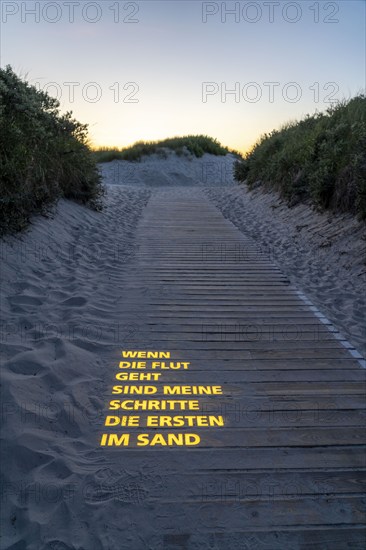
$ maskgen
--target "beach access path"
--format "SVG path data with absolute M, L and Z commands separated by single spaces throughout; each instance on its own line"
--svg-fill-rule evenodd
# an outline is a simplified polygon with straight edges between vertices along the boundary
M 325 549 L 362 548 L 365 542 L 363 489 L 365 458 L 365 371 L 358 360 L 359 356 L 331 325 L 258 249 L 253 239 L 247 238 L 222 216 L 201 190 L 164 189 L 154 191 L 136 233 L 137 252 L 125 279 L 121 320 L 131 327 L 131 332 L 111 359 L 110 384 L 148 385 L 158 390 L 155 395 L 111 395 L 110 400 L 197 400 L 200 410 L 145 410 L 137 409 L 127 414 L 139 416 L 139 426 L 126 429 L 131 435 L 128 446 L 109 445 L 102 449 L 116 465 L 137 473 L 141 501 L 127 511 L 131 519 L 138 517 L 132 546 L 144 539 L 147 548 L 262 548 L 275 549 L 318 548 Z M 170 353 L 170 359 L 123 359 L 123 367 L 119 369 L 120 350 L 158 350 Z M 118 373 L 160 373 L 157 380 L 117 382 L 113 377 Z M 183 428 L 169 425 L 169 417 L 199 416 L 201 420 Z M 167 434 L 198 434 L 199 444 L 194 437 L 169 446 Z M 164 395 L 166 387 L 186 386 L 186 395 Z M 201 386 L 223 393 L 191 395 Z M 121 434 L 121 427 L 107 427 L 103 432 Z M 167 425 L 161 426 L 157 417 L 168 416 Z M 132 362 L 142 361 L 142 369 L 131 368 Z M 120 415 L 126 411 L 109 411 L 107 415 Z M 146 428 L 147 416 L 152 427 Z M 114 521 L 119 522 L 117 509 Z
M 365 367 L 360 355 L 290 281 L 251 238 L 226 219 L 200 186 L 157 187 L 153 189 L 111 186 L 106 209 L 100 214 L 63 200 L 54 219 L 39 219 L 27 234 L 4 245 L 4 305 L 9 321 L 3 336 L 4 357 L 2 383 L 5 425 L 3 432 L 3 548 L 22 550 L 161 550 L 229 550 L 364 549 L 365 537 Z

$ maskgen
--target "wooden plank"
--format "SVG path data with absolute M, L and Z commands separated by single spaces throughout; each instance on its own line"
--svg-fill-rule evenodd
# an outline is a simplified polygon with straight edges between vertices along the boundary
M 293 428 L 305 427 L 310 429 L 315 426 L 324 428 L 329 427 L 335 428 L 340 427 L 359 427 L 366 423 L 366 408 L 358 410 L 356 409 L 346 410 L 330 408 L 320 409 L 310 409 L 301 408 L 295 403 L 289 403 L 277 408 L 268 406 L 259 407 L 254 403 L 249 402 L 245 410 L 232 404 L 228 406 L 216 405 L 203 407 L 199 414 L 206 416 L 222 417 L 226 428 L 234 429 L 247 428 L 265 428 L 269 431 L 273 428 Z M 146 411 L 139 411 L 140 426 L 146 430 L 149 425 L 148 419 L 149 415 Z M 192 432 L 192 428 L 186 419 L 184 426 L 174 427 L 174 431 L 185 432 Z M 186 411 L 175 414 L 178 418 L 197 416 L 197 412 Z M 165 426 L 159 426 L 159 432 L 163 433 L 172 431 L 172 427 Z M 112 416 L 122 417 L 121 411 L 109 411 Z M 105 431 L 111 432 L 115 430 L 120 431 L 121 427 L 109 427 Z M 157 415 L 153 410 L 151 416 Z M 191 425 L 195 424 L 194 418 Z
M 266 428 L 236 428 L 226 427 L 222 429 L 191 428 L 190 432 L 199 436 L 200 440 L 199 444 L 202 449 L 230 448 L 234 449 L 290 447 L 312 447 L 316 445 L 324 447 L 334 445 L 362 445 L 365 440 L 365 431 L 363 427 L 340 426 L 320 428 L 316 426 L 286 429 L 272 426 L 270 430 Z M 151 430 L 144 430 L 133 428 L 116 429 L 112 427 L 105 427 L 105 434 L 115 433 L 122 434 L 126 433 L 130 434 L 129 446 L 122 448 L 126 452 L 134 448 L 140 448 L 136 437 L 140 433 L 150 433 L 149 440 L 152 442 L 157 429 Z M 178 436 L 181 428 L 175 428 L 168 431 Z M 162 443 L 155 443 L 160 447 Z
M 201 384 L 209 382 L 216 378 L 223 384 L 238 384 L 277 382 L 281 386 L 293 382 L 307 382 L 316 385 L 320 382 L 326 383 L 331 382 L 347 383 L 352 381 L 361 383 L 361 387 L 365 382 L 366 372 L 358 366 L 355 368 L 350 367 L 347 369 L 342 368 L 316 369 L 301 369 L 304 365 L 300 362 L 297 366 L 289 367 L 281 370 L 278 364 L 278 368 L 266 369 L 247 369 L 240 362 L 234 369 L 232 363 L 227 361 L 227 368 L 224 364 L 218 365 L 214 365 L 210 362 L 204 366 L 202 362 L 193 370 L 180 372 L 174 371 L 164 372 L 164 382 L 168 384 L 174 383 L 189 384 Z

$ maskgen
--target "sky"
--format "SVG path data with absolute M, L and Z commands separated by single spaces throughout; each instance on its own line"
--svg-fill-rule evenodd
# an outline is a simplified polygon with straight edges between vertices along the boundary
M 229 147 L 245 154 L 260 137 L 285 123 L 328 108 L 333 103 L 365 91 L 365 52 L 366 0 L 320 1 L 284 1 L 202 2 L 197 0 L 129 1 L 105 0 L 97 2 L 81 1 L 1 1 L 1 66 L 11 65 L 15 72 L 58 99 L 63 112 L 71 110 L 78 121 L 88 124 L 91 143 L 95 146 L 127 146 L 138 140 L 155 140 L 178 135 L 195 134 L 210 135 Z

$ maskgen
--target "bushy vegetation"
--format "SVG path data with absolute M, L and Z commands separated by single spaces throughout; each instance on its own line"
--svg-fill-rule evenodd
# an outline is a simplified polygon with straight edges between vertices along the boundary
M 0 234 L 21 229 L 26 226 L 32 213 L 41 212 L 51 203 L 60 197 L 71 199 L 99 208 L 101 204 L 102 188 L 95 160 L 88 145 L 87 127 L 73 119 L 71 111 L 63 115 L 59 111 L 59 102 L 20 78 L 8 66 L 0 71 Z
M 235 176 L 238 181 L 246 182 L 250 188 L 260 185 L 275 189 L 292 205 L 302 201 L 309 201 L 321 209 L 330 209 L 358 214 L 362 219 L 366 219 L 366 96 L 360 95 L 350 100 L 342 102 L 329 108 L 326 112 L 308 116 L 299 122 L 291 123 L 262 137 L 250 152 L 235 167 Z
M 229 149 L 221 145 L 217 140 L 207 136 L 201 135 L 189 135 L 187 136 L 170 138 L 159 141 L 149 141 L 151 142 L 140 141 L 129 147 L 121 149 L 115 148 L 101 148 L 94 152 L 97 162 L 109 162 L 113 160 L 118 160 L 139 161 L 144 156 L 157 154 L 164 158 L 166 155 L 166 149 L 170 149 L 179 155 L 184 155 L 188 152 L 198 158 L 207 153 L 218 156 L 223 156 L 229 153 Z

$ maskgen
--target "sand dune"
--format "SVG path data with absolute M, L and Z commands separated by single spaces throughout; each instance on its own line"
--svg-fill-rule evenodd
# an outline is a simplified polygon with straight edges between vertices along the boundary
M 114 161 L 100 165 L 101 172 L 107 184 L 144 185 L 148 187 L 175 186 L 205 185 L 214 186 L 226 186 L 234 183 L 232 166 L 235 159 L 232 155 L 220 156 L 219 157 L 207 154 L 200 158 L 196 158 L 189 154 L 178 156 L 170 151 L 166 151 L 167 159 L 155 154 L 144 158 L 139 162 Z

